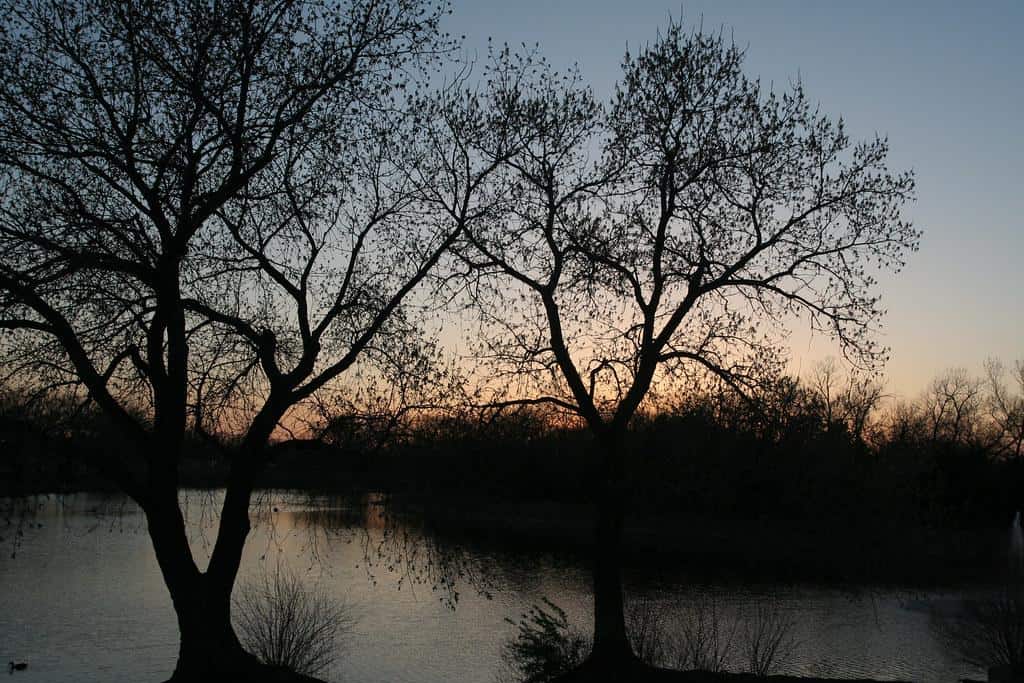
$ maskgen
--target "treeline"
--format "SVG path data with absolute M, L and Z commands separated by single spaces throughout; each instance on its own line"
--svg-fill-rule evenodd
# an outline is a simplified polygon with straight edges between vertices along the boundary
M 1024 364 L 1018 362 L 1011 371 L 992 361 L 980 378 L 955 369 L 935 379 L 916 400 L 894 400 L 875 379 L 843 376 L 834 363 L 821 364 L 809 378 L 776 380 L 752 398 L 714 389 L 690 393 L 635 419 L 629 434 L 625 494 L 634 509 L 741 519 L 898 519 L 922 524 L 953 525 L 1001 524 L 1024 503 Z M 321 456 L 320 483 L 338 472 L 340 450 L 342 471 L 375 488 L 433 492 L 470 497 L 585 501 L 593 487 L 593 442 L 586 430 L 553 411 L 531 406 L 481 414 L 465 412 L 415 419 L 400 427 L 390 424 L 386 440 L 381 440 L 383 420 L 339 418 L 325 431 L 324 440 L 335 447 Z M 275 469 L 302 473 L 298 463 L 285 456 Z
M 40 493 L 58 493 L 89 490 L 115 490 L 116 486 L 103 473 L 114 463 L 131 462 L 135 447 L 103 412 L 90 403 L 73 396 L 27 394 L 19 391 L 0 392 L 0 496 L 16 496 Z M 182 486 L 221 486 L 227 476 L 229 453 L 205 440 L 198 434 L 190 433 L 186 440 L 180 475 Z M 137 419 L 146 420 L 145 416 L 140 412 Z
M 651 516 L 681 514 L 731 519 L 873 521 L 888 518 L 934 526 L 1002 525 L 1024 501 L 1024 362 L 1009 369 L 993 360 L 980 377 L 954 369 L 937 378 L 914 400 L 893 400 L 876 379 L 844 376 L 833 362 L 823 363 L 806 379 L 783 377 L 749 397 L 712 387 L 682 395 L 636 417 L 628 436 L 624 493 L 628 505 Z M 354 414 L 333 417 L 316 439 L 278 445 L 261 483 L 269 487 L 379 490 L 467 499 L 530 500 L 588 502 L 594 486 L 593 437 L 580 425 L 551 409 L 534 405 L 498 410 L 436 410 L 402 415 Z M 51 403 L 28 411 L 9 397 L 0 407 L 0 476 L 6 492 L 105 488 L 107 483 L 90 468 L 89 450 L 130 450 L 98 412 Z M 193 434 L 183 464 L 183 486 L 222 486 L 231 454 Z

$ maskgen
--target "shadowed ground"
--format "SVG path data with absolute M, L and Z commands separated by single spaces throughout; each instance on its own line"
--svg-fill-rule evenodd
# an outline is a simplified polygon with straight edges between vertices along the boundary
M 197 683 L 327 683 L 321 679 L 294 672 L 285 668 L 257 663 L 246 667 L 245 671 L 216 674 L 211 677 L 205 677 Z M 193 681 L 178 676 L 173 676 L 164 683 L 193 683 Z
M 655 668 L 638 661 L 625 666 L 609 667 L 592 661 L 588 661 L 575 670 L 556 679 L 555 683 L 752 683 L 760 682 L 777 683 L 814 683 L 818 681 L 832 683 L 875 683 L 870 679 L 830 679 L 783 676 L 758 677 L 752 674 L 716 673 L 696 671 L 678 671 Z

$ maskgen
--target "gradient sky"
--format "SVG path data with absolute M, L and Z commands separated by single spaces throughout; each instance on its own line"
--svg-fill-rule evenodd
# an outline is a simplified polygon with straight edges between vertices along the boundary
M 499 42 L 536 44 L 557 69 L 577 64 L 600 98 L 611 92 L 625 48 L 650 41 L 670 14 L 709 29 L 731 31 L 738 45 L 747 47 L 746 73 L 783 85 L 799 76 L 809 97 L 819 102 L 824 113 L 845 117 L 851 137 L 889 136 L 892 168 L 915 170 L 919 197 L 906 214 L 924 233 L 921 249 L 900 276 L 882 278 L 880 290 L 888 313 L 883 341 L 893 351 L 886 372 L 890 390 L 911 398 L 945 368 L 960 366 L 980 375 L 984 358 L 1024 359 L 1024 122 L 1024 2 L 839 2 L 727 0 L 687 2 L 586 0 L 454 0 L 454 14 L 446 22 L 446 31 L 466 35 L 465 48 L 484 57 L 488 36 Z M 826 342 L 795 333 L 794 370 L 834 352 Z

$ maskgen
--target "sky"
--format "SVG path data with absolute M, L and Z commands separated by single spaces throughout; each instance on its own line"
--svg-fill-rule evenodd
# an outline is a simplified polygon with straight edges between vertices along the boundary
M 543 55 L 559 70 L 576 64 L 602 100 L 611 92 L 624 51 L 653 40 L 670 15 L 712 30 L 723 29 L 747 50 L 746 73 L 783 86 L 798 78 L 825 114 L 843 117 L 853 138 L 887 135 L 891 144 L 890 169 L 914 169 L 917 181 L 917 200 L 904 214 L 924 233 L 921 245 L 901 274 L 881 277 L 879 288 L 887 314 L 881 341 L 892 350 L 885 372 L 891 393 L 912 398 L 945 369 L 961 366 L 980 376 L 984 359 L 1024 360 L 1024 118 L 1024 2 L 925 2 L 754 0 L 664 2 L 656 0 L 456 0 L 445 30 L 464 36 L 468 55 L 485 56 L 488 36 L 499 44 L 539 43 Z M 793 331 L 793 370 L 800 372 L 836 351 L 829 341 Z

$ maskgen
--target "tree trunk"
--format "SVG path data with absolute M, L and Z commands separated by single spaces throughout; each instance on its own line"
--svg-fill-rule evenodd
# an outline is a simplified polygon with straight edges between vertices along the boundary
M 240 555 L 234 556 L 229 582 L 222 577 L 200 572 L 196 565 L 189 546 L 184 521 L 177 499 L 177 491 L 168 490 L 144 504 L 150 538 L 176 613 L 180 635 L 179 658 L 171 681 L 212 681 L 245 680 L 254 676 L 261 668 L 255 657 L 244 651 L 231 625 L 231 595 L 234 577 L 237 572 Z M 248 530 L 247 516 L 244 527 L 236 526 L 225 529 L 223 523 L 218 536 L 218 544 L 223 533 L 233 536 L 228 543 L 234 548 L 243 543 Z
M 635 658 L 626 632 L 621 567 L 621 541 L 623 521 L 623 469 L 621 439 L 610 439 L 602 448 L 600 487 L 597 503 L 597 516 L 592 563 L 592 575 L 594 599 L 594 639 L 591 659 L 611 663 L 631 663 Z
M 226 595 L 203 575 L 197 590 L 191 595 L 175 603 L 181 637 L 178 660 L 171 680 L 177 682 L 248 680 L 254 678 L 262 668 L 257 659 L 242 648 L 231 624 L 230 611 L 230 592 Z
M 207 573 L 208 589 L 218 595 L 226 595 L 229 600 L 241 562 L 244 547 L 251 528 L 249 510 L 255 475 L 255 468 L 250 459 L 239 459 L 233 464 L 222 507 L 216 540 L 211 556 Z
M 595 658 L 620 660 L 631 659 L 633 655 L 625 626 L 624 605 L 621 572 L 621 534 L 622 520 L 621 501 L 607 498 L 599 503 L 592 571 L 594 599 L 594 631 L 593 654 Z

